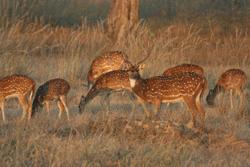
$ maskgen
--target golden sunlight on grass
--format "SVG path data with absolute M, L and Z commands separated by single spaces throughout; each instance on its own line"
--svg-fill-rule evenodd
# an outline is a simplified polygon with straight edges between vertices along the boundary
M 43 112 L 38 114 L 30 123 L 19 121 L 20 109 L 11 100 L 6 106 L 6 114 L 9 122 L 5 124 L 0 120 L 0 166 L 250 166 L 250 127 L 249 122 L 250 118 L 248 102 L 245 112 L 245 119 L 236 120 L 237 108 L 231 110 L 227 108 L 227 99 L 222 107 L 209 108 L 204 102 L 206 113 L 206 132 L 203 133 L 189 129 L 182 125 L 191 118 L 185 106 L 173 105 L 163 107 L 161 113 L 163 121 L 159 122 L 151 122 L 143 121 L 144 116 L 140 106 L 136 103 L 135 116 L 131 117 L 132 103 L 129 98 L 118 93 L 112 94 L 111 99 L 111 111 L 107 112 L 105 107 L 100 104 L 101 98 L 97 98 L 87 105 L 87 111 L 81 115 L 77 114 L 79 100 L 82 94 L 86 95 L 86 89 L 81 85 L 86 82 L 86 75 L 93 59 L 103 52 L 113 50 L 120 50 L 128 54 L 130 60 L 135 63 L 146 55 L 151 55 L 145 62 L 146 66 L 143 77 L 148 77 L 161 74 L 167 68 L 177 64 L 186 63 L 193 63 L 204 67 L 209 89 L 213 87 L 221 73 L 230 68 L 242 68 L 250 79 L 250 37 L 245 30 L 234 27 L 234 31 L 227 35 L 221 35 L 212 25 L 209 33 L 203 33 L 202 28 L 197 25 L 176 24 L 162 28 L 157 31 L 153 31 L 146 25 L 138 25 L 133 32 L 119 43 L 114 43 L 105 35 L 103 25 L 90 26 L 86 24 L 73 28 L 55 27 L 38 23 L 27 23 L 20 21 L 8 27 L 0 29 L 0 57 L 1 77 L 15 73 L 28 75 L 34 79 L 38 85 L 52 78 L 59 77 L 66 79 L 70 84 L 72 89 L 69 94 L 69 102 L 71 119 L 68 123 L 64 114 L 62 120 L 58 120 L 54 110 L 49 117 Z M 222 109 L 229 111 L 225 114 L 221 114 Z

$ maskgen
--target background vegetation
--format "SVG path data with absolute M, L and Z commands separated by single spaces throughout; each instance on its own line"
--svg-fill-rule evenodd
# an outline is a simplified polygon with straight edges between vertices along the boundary
M 224 23 L 225 24 L 244 23 L 249 15 L 249 8 L 250 2 L 246 0 L 191 0 L 190 1 L 186 0 L 140 0 L 140 15 L 142 19 L 149 20 L 159 23 L 170 24 L 174 21 L 192 21 L 190 22 L 198 21 L 204 23 L 209 19 L 213 19 Z M 7 20 L 26 17 L 34 19 L 42 18 L 45 23 L 68 26 L 81 24 L 84 18 L 87 18 L 88 22 L 89 23 L 93 24 L 106 18 L 110 4 L 110 0 L 42 0 L 1 0 L 1 7 L 0 5 L 1 16 L 5 16 L 9 19 Z
M 250 142 L 249 107 L 247 102 L 244 119 L 236 120 L 238 98 L 233 99 L 236 107 L 232 109 L 227 108 L 228 102 L 226 97 L 223 104 L 219 103 L 218 107 L 210 108 L 204 103 L 206 111 L 206 123 L 207 133 L 202 133 L 191 130 L 183 126 L 190 118 L 185 106 L 175 105 L 162 109 L 162 122 L 140 122 L 143 118 L 142 108 L 136 103 L 134 108 L 135 118 L 128 124 L 133 104 L 126 95 L 122 96 L 118 93 L 112 95 L 110 112 L 100 104 L 101 98 L 97 98 L 87 106 L 87 112 L 79 116 L 77 113 L 80 96 L 87 93 L 81 83 L 86 83 L 86 75 L 93 59 L 105 51 L 120 50 L 128 54 L 130 60 L 135 63 L 145 55 L 150 55 L 149 59 L 145 62 L 146 68 L 142 75 L 148 77 L 161 74 L 168 67 L 183 63 L 193 63 L 203 66 L 209 84 L 208 88 L 213 87 L 219 75 L 229 68 L 242 68 L 250 78 L 250 50 L 249 25 L 250 21 L 249 8 L 249 2 L 242 0 L 237 1 L 179 0 L 160 0 L 156 1 L 146 0 L 141 0 L 141 16 L 144 20 L 121 43 L 114 43 L 107 37 L 103 23 L 109 7 L 109 1 L 94 0 L 1 0 L 0 15 L 0 77 L 16 73 L 25 74 L 33 78 L 38 85 L 52 78 L 61 77 L 69 81 L 71 85 L 71 89 L 68 100 L 72 120 L 67 123 L 66 119 L 58 120 L 55 106 L 49 117 L 43 112 L 37 115 L 30 123 L 18 121 L 21 113 L 20 109 L 13 100 L 6 103 L 6 111 L 9 122 L 6 124 L 0 123 L 0 166 L 249 166 L 249 146 Z M 248 91 L 250 87 L 248 82 L 246 92 L 249 102 Z M 223 116 L 222 111 L 228 111 Z

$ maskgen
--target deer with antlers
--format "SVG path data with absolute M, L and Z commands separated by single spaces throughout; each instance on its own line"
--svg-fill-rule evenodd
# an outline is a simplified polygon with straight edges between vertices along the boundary
M 156 109 L 155 114 L 157 114 L 160 109 L 161 103 L 178 102 L 184 101 L 187 105 L 192 115 L 192 119 L 191 126 L 196 126 L 196 116 L 200 114 L 203 127 L 204 127 L 205 116 L 205 112 L 201 103 L 202 95 L 206 87 L 207 83 L 206 78 L 195 73 L 191 72 L 178 73 L 170 76 L 159 76 L 153 77 L 146 79 L 141 78 L 139 72 L 142 67 L 141 65 L 134 68 L 129 71 L 129 77 L 130 85 L 134 93 L 143 100 L 150 103 L 156 105 Z M 144 106 L 144 110 L 148 110 L 145 108 Z M 147 114 L 150 112 L 146 112 Z
M 90 89 L 97 79 L 99 77 L 103 74 L 107 73 L 111 71 L 118 70 L 124 70 L 129 69 L 132 65 L 128 59 L 128 56 L 122 52 L 120 51 L 109 51 L 111 52 L 107 52 L 93 60 L 89 71 L 87 75 L 88 85 L 88 89 Z
M 128 70 L 132 68 L 133 66 L 131 65 L 129 69 L 125 70 L 117 70 L 111 71 L 100 76 L 95 82 L 95 83 L 88 92 L 86 97 L 84 96 L 82 96 L 79 104 L 79 112 L 82 113 L 87 103 L 99 94 L 104 92 L 109 94 L 112 92 L 116 92 L 125 91 L 132 92 L 132 90 L 130 86 L 129 79 Z M 150 56 L 146 56 L 143 60 L 139 61 L 136 65 L 141 64 Z M 130 98 L 132 99 L 136 98 L 131 94 L 130 93 Z
M 11 75 L 0 79 L 0 109 L 1 107 L 3 121 L 6 122 L 4 107 L 5 100 L 10 98 L 17 97 L 21 105 L 23 110 L 22 119 L 24 119 L 27 112 L 28 114 L 28 119 L 32 118 L 31 117 L 31 111 L 32 99 L 34 94 L 35 86 L 35 82 L 30 78 L 26 76 L 22 75 Z
M 235 92 L 240 98 L 240 108 L 243 107 L 243 102 L 245 98 L 243 91 L 246 86 L 247 78 L 245 72 L 239 69 L 230 69 L 226 71 L 219 77 L 219 78 L 215 87 L 209 91 L 209 93 L 206 98 L 208 105 L 214 105 L 214 102 L 217 95 L 222 92 L 229 91 L 230 91 L 230 103 L 232 109 L 233 107 L 233 93 Z
M 49 113 L 49 102 L 52 101 L 57 101 L 57 104 L 59 109 L 59 113 L 58 117 L 61 118 L 61 115 L 63 111 L 66 111 L 68 120 L 69 120 L 69 113 L 67 105 L 67 95 L 70 89 L 70 87 L 69 83 L 65 80 L 60 78 L 55 78 L 57 79 L 53 79 L 46 82 L 40 86 L 39 87 L 37 91 L 33 102 L 32 111 L 32 117 L 37 112 L 39 107 L 43 107 L 43 105 L 45 105 L 47 113 Z

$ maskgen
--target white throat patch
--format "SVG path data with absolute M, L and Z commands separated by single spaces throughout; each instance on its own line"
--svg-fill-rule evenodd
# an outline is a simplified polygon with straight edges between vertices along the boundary
M 131 79 L 129 78 L 131 88 L 135 87 L 136 80 L 135 79 Z

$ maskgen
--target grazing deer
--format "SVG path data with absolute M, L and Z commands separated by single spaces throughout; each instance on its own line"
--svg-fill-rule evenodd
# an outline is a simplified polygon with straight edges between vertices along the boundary
M 233 108 L 233 90 L 240 98 L 240 104 L 241 108 L 243 106 L 244 96 L 243 89 L 245 88 L 247 80 L 247 76 L 246 75 L 242 70 L 238 69 L 229 69 L 221 75 L 215 87 L 209 91 L 209 93 L 207 97 L 206 98 L 208 105 L 214 105 L 214 101 L 218 93 L 219 94 L 220 92 L 229 91 L 230 91 L 230 100 L 231 108 Z
M 92 63 L 89 71 L 87 76 L 88 82 L 88 88 L 90 89 L 93 84 L 94 84 L 98 77 L 105 73 L 116 70 L 125 70 L 131 68 L 132 64 L 129 61 L 127 55 L 119 51 L 113 51 L 109 52 L 106 52 L 106 53 L 102 55 L 97 57 Z
M 82 96 L 81 99 L 79 106 L 79 111 L 81 114 L 84 110 L 86 104 L 96 96 L 101 93 L 104 93 L 109 92 L 107 93 L 114 92 L 122 91 L 126 90 L 131 92 L 132 91 L 130 86 L 128 72 L 125 70 L 116 70 L 104 74 L 99 77 L 96 81 L 95 83 L 88 92 L 86 97 Z
M 142 68 L 139 66 L 129 71 L 129 75 L 130 85 L 134 93 L 143 100 L 147 102 L 151 103 L 157 106 L 155 113 L 156 115 L 160 109 L 161 103 L 178 102 L 184 101 L 187 105 L 192 115 L 192 119 L 191 126 L 196 126 L 196 116 L 198 113 L 201 117 L 203 126 L 204 128 L 205 112 L 201 103 L 201 97 L 206 87 L 207 82 L 205 77 L 198 75 L 195 73 L 185 72 L 187 73 L 181 73 L 170 76 L 158 76 L 146 79 L 141 78 L 139 71 Z
M 170 68 L 168 68 L 168 69 L 164 71 L 163 75 L 166 76 L 170 76 L 178 73 L 189 72 L 193 72 L 199 75 L 204 76 L 204 72 L 203 68 L 197 65 L 191 64 L 183 64 Z
M 61 118 L 61 114 L 64 110 L 66 111 L 68 120 L 69 120 L 69 113 L 67 105 L 67 95 L 70 89 L 70 86 L 68 82 L 63 79 L 57 78 L 55 79 L 53 79 L 46 82 L 39 87 L 37 91 L 33 102 L 32 111 L 32 117 L 38 110 L 39 105 L 41 108 L 45 103 L 47 113 L 49 113 L 49 102 L 54 100 L 58 102 L 57 103 L 59 110 L 59 118 Z
M 21 105 L 23 110 L 22 119 L 24 119 L 27 112 L 28 114 L 28 119 L 32 118 L 31 117 L 31 111 L 32 99 L 34 94 L 35 86 L 35 82 L 30 78 L 26 76 L 22 75 L 11 75 L 0 79 L 0 107 L 2 111 L 2 117 L 4 122 L 6 122 L 5 114 L 4 110 L 4 106 L 5 100 L 13 97 L 17 97 Z

